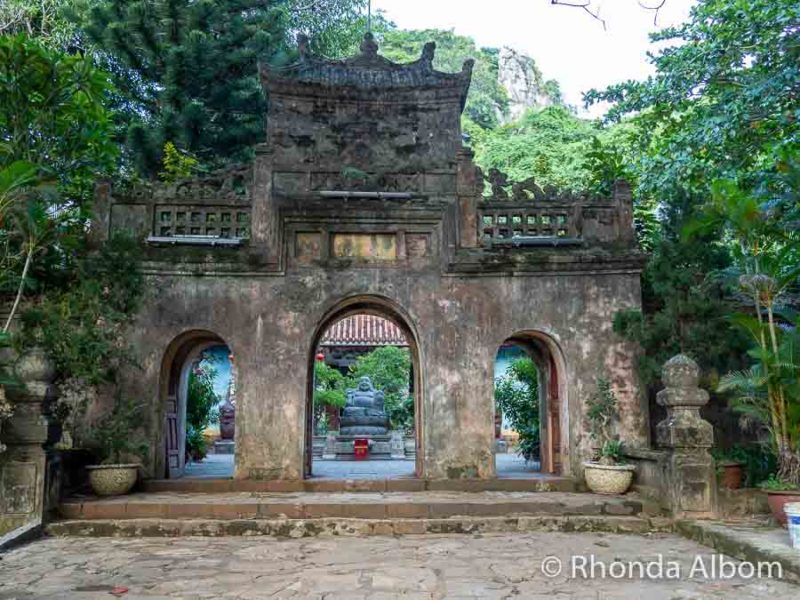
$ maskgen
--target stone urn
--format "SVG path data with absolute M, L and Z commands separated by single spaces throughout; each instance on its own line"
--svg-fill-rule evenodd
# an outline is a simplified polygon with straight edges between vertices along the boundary
M 626 464 L 616 465 L 606 465 L 594 462 L 586 462 L 584 465 L 584 475 L 587 486 L 592 492 L 600 494 L 617 495 L 626 493 L 631 486 L 636 468 L 635 465 Z
M 139 464 L 110 464 L 108 465 L 93 465 L 85 467 L 89 474 L 89 480 L 92 488 L 97 495 L 102 496 L 109 496 L 124 495 L 131 491 L 137 480 Z

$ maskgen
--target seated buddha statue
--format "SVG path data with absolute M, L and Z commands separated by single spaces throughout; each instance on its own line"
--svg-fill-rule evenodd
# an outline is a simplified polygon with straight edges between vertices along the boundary
M 340 434 L 350 436 L 367 435 L 384 435 L 388 432 L 389 423 L 384 407 L 384 392 L 375 389 L 369 377 L 365 376 L 360 378 L 356 389 L 346 389 L 347 400 L 340 421 L 341 425 Z

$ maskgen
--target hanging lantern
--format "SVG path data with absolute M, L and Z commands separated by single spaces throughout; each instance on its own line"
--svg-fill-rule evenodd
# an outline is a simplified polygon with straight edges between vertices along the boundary
M 324 361 L 325 357 L 324 353 L 322 352 L 318 352 L 315 357 L 317 361 L 321 362 Z

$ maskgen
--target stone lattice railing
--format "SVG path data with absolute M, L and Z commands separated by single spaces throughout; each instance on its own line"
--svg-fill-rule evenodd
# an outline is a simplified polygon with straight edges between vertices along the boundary
M 156 242 L 170 241 L 179 242 L 201 242 L 205 240 L 220 240 L 224 242 L 237 243 L 250 237 L 252 166 L 231 167 L 206 176 L 195 177 L 167 183 L 145 183 L 121 190 L 112 190 L 107 186 L 99 186 L 97 198 L 101 206 L 106 204 L 108 221 L 104 225 L 105 230 L 128 230 Z
M 495 169 L 490 169 L 487 180 L 491 188 L 491 196 L 485 197 L 478 207 L 479 236 L 485 245 L 500 244 L 516 241 L 520 246 L 527 242 L 549 241 L 574 244 L 585 242 L 608 243 L 620 242 L 627 243 L 633 240 L 632 210 L 630 190 L 624 181 L 616 182 L 612 197 L 602 197 L 597 195 L 564 193 L 549 187 L 541 188 L 531 179 L 522 182 L 510 183 L 505 175 Z

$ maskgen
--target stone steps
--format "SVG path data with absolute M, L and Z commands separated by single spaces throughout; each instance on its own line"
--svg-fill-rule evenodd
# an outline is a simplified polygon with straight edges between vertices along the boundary
M 333 479 L 279 480 L 194 479 L 146 480 L 141 483 L 141 488 L 145 492 L 212 493 L 250 492 L 403 492 L 447 491 L 462 492 L 574 492 L 581 491 L 579 482 L 570 477 L 551 475 L 540 475 L 530 478 L 501 478 L 480 480 L 476 479 L 430 480 L 413 478 L 344 480 Z
M 472 517 L 462 516 L 426 519 L 372 519 L 350 518 L 282 519 L 168 519 L 148 518 L 126 519 L 73 519 L 50 523 L 46 528 L 47 534 L 59 537 L 175 537 L 193 536 L 215 537 L 226 536 L 265 536 L 283 538 L 389 535 L 517 533 L 538 531 L 593 532 L 641 534 L 672 531 L 672 521 L 660 517 L 596 515 L 554 516 L 544 515 L 516 516 Z
M 163 520 L 202 519 L 219 521 L 266 520 L 360 519 L 365 520 L 405 519 L 424 520 L 428 519 L 516 517 L 525 516 L 548 517 L 635 517 L 652 513 L 649 506 L 635 497 L 610 497 L 590 494 L 518 492 L 394 492 L 384 493 L 364 492 L 334 493 L 255 493 L 199 494 L 167 492 L 163 493 L 142 493 L 110 498 L 72 498 L 59 505 L 60 517 L 69 520 L 111 520 L 158 519 Z

